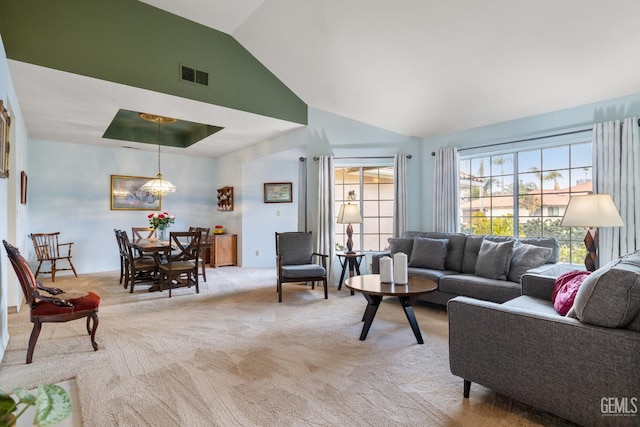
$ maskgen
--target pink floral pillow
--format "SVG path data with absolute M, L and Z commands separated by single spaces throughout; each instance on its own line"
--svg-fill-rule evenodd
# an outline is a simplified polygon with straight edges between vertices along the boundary
M 590 273 L 589 271 L 574 270 L 563 274 L 556 279 L 552 296 L 552 301 L 557 312 L 562 315 L 566 315 L 573 305 L 575 298 L 580 286 L 584 280 Z

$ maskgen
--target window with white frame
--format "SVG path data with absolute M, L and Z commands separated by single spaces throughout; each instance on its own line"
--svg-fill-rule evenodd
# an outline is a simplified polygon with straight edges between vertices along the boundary
M 560 224 L 570 197 L 579 194 L 588 194 L 593 191 L 592 178 L 592 151 L 590 137 L 583 137 L 581 142 L 537 148 L 521 148 L 495 154 L 479 154 L 461 157 L 460 164 L 460 216 L 461 230 L 467 233 L 527 237 L 554 237 L 561 243 L 560 262 L 583 263 L 586 250 L 582 240 L 586 231 L 581 228 L 562 227 Z
M 335 176 L 335 212 L 337 216 L 343 203 L 359 204 L 363 224 L 352 224 L 353 232 L 353 251 L 377 251 L 386 249 L 388 245 L 388 238 L 392 237 L 393 227 L 394 181 L 394 166 L 340 166 L 334 168 Z M 336 233 L 335 238 L 337 250 L 346 250 L 347 237 L 346 232 L 347 224 L 336 224 Z

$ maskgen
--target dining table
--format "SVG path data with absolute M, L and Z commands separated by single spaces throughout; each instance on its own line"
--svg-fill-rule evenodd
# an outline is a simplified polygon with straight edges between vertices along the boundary
M 131 242 L 132 247 L 142 253 L 151 255 L 154 259 L 157 265 L 163 264 L 162 255 L 169 256 L 173 247 L 170 240 L 163 240 L 155 238 L 142 238 L 140 239 L 136 239 Z M 207 239 L 200 244 L 201 250 L 211 246 L 209 239 Z M 151 292 L 159 290 L 158 283 L 148 289 Z

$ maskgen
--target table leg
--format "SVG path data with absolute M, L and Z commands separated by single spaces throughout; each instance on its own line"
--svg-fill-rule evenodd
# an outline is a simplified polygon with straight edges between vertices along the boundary
M 341 289 L 344 278 L 347 266 L 347 262 L 349 262 L 345 259 L 344 263 L 339 257 L 340 263 L 341 261 L 342 270 L 339 282 L 338 290 L 342 290 Z
M 408 297 L 398 297 L 402 305 L 407 318 L 417 340 L 418 344 L 424 344 L 424 342 L 418 325 L 415 316 L 412 306 L 415 302 L 416 298 Z
M 364 323 L 360 337 L 360 340 L 365 340 L 378 308 L 382 300 L 382 296 L 376 295 L 363 294 L 367 300 L 368 304 L 365 311 L 363 318 Z
M 354 277 L 355 273 L 354 274 L 354 269 L 358 271 L 358 275 L 360 275 L 358 266 L 357 265 L 356 258 L 348 258 L 349 266 L 349 275 L 350 277 Z M 352 289 L 351 291 L 351 295 L 354 295 L 354 291 Z

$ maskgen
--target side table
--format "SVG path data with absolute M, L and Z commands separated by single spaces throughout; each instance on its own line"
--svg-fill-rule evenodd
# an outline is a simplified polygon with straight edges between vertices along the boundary
M 360 267 L 362 260 L 366 255 L 365 253 L 361 252 L 357 252 L 351 253 L 346 252 L 342 253 L 337 253 L 338 259 L 342 267 L 341 275 L 338 287 L 338 290 L 341 290 L 346 271 L 348 266 L 349 272 L 349 277 L 354 277 L 357 273 L 357 275 L 361 275 L 360 271 Z M 354 295 L 354 291 L 351 289 L 351 295 Z

